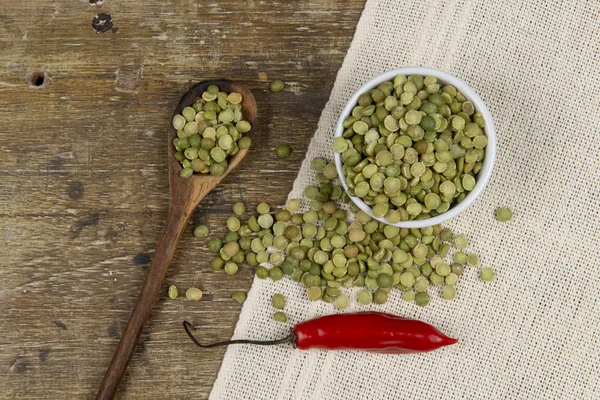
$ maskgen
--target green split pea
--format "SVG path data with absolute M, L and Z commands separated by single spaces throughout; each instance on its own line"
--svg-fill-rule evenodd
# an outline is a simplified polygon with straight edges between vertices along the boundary
M 283 158 L 289 157 L 291 155 L 292 149 L 290 145 L 286 144 L 281 144 L 276 147 L 276 153 L 278 157 Z
M 497 209 L 496 213 L 496 217 L 499 221 L 504 222 L 510 221 L 512 218 L 512 212 L 509 208 L 503 207 Z
M 469 246 L 468 238 L 438 225 L 416 229 L 399 228 L 381 223 L 356 207 L 337 183 L 334 163 L 318 158 L 311 161 L 311 167 L 315 172 L 316 184 L 304 188 L 305 199 L 289 199 L 284 209 L 274 209 L 266 202 L 258 203 L 254 215 L 241 219 L 247 208 L 240 201 L 231 208 L 235 215 L 227 219 L 228 233 L 222 238 L 212 238 L 207 241 L 207 247 L 216 254 L 210 265 L 215 270 L 224 269 L 227 274 L 235 274 L 243 262 L 254 268 L 257 278 L 277 281 L 287 277 L 304 287 L 309 300 L 329 302 L 339 309 L 345 309 L 350 303 L 346 290 L 355 287 L 359 288 L 356 299 L 361 305 L 384 304 L 395 289 L 401 290 L 403 299 L 423 307 L 430 303 L 429 289 L 433 286 L 440 287 L 441 297 L 450 300 L 456 297 L 456 288 L 467 267 L 479 266 L 478 254 L 464 252 Z M 277 310 L 284 310 L 286 298 L 280 293 L 272 295 L 271 304 Z M 481 280 L 494 279 L 486 268 L 481 270 Z M 283 312 L 279 311 L 272 317 L 279 320 L 288 320 Z M 343 202 L 347 204 L 352 216 L 342 206 Z M 412 171 L 418 174 L 422 171 L 420 166 Z M 436 201 L 431 195 L 427 202 Z M 379 172 L 370 171 L 367 167 L 367 174 Z M 456 250 L 450 255 L 453 246 Z

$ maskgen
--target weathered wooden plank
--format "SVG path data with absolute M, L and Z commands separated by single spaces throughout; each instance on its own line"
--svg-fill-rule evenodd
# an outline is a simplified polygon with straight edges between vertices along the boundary
M 203 79 L 226 78 L 242 81 L 253 91 L 258 103 L 259 119 L 252 149 L 235 175 L 226 179 L 198 208 L 176 254 L 166 284 L 175 283 L 183 290 L 193 285 L 202 288 L 206 295 L 201 303 L 159 300 L 120 390 L 121 398 L 206 398 L 219 369 L 224 348 L 195 353 L 179 325 L 184 317 L 202 323 L 205 337 L 226 338 L 232 334 L 240 306 L 229 298 L 232 291 L 249 289 L 253 272 L 245 267 L 233 278 L 211 271 L 205 242 L 191 236 L 192 224 L 205 223 L 221 235 L 233 201 L 243 200 L 250 210 L 267 197 L 274 204 L 283 205 L 364 6 L 364 0 L 265 1 L 164 1 L 128 2 L 112 0 L 93 6 L 87 1 L 35 1 L 3 0 L 0 5 L 0 290 L 0 398 L 93 398 L 133 305 L 166 216 L 168 200 L 166 161 L 166 129 L 173 108 L 190 85 Z M 116 32 L 95 33 L 91 20 L 100 12 L 110 13 Z M 277 159 L 273 148 L 284 141 L 295 149 L 290 159 Z M 268 91 L 269 81 L 278 78 L 286 80 L 286 91 L 275 95 Z

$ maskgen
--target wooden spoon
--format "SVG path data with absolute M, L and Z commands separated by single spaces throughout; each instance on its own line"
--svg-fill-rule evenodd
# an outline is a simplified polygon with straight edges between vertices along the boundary
M 215 176 L 208 174 L 195 174 L 188 178 L 179 177 L 183 166 L 174 158 L 175 149 L 172 143 L 177 132 L 169 122 L 168 139 L 168 153 L 170 200 L 167 221 L 139 296 L 99 390 L 96 399 L 113 399 L 133 353 L 144 325 L 148 319 L 154 302 L 158 296 L 169 265 L 181 235 L 194 209 L 211 190 L 238 165 L 247 153 L 248 149 L 242 149 L 230 159 L 228 167 L 222 176 Z M 252 128 L 247 134 L 253 134 L 256 118 L 256 102 L 251 92 L 241 84 L 226 80 L 204 81 L 189 90 L 181 99 L 173 115 L 180 114 L 183 109 L 198 100 L 209 85 L 214 84 L 224 91 L 242 93 L 242 111 L 245 119 L 251 123 Z

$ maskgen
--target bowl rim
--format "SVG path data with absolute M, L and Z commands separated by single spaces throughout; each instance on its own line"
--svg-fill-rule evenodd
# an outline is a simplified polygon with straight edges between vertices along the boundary
M 339 117 L 336 127 L 334 137 L 341 137 L 344 131 L 343 122 L 357 104 L 360 95 L 386 81 L 391 81 L 395 76 L 402 74 L 407 76 L 414 74 L 425 76 L 431 75 L 437 77 L 442 83 L 452 85 L 475 105 L 475 109 L 483 114 L 485 125 L 484 127 L 488 142 L 482 168 L 479 172 L 477 182 L 473 190 L 459 203 L 455 205 L 445 212 L 434 217 L 421 220 L 400 221 L 394 224 L 389 223 L 384 217 L 374 217 L 371 208 L 361 199 L 355 196 L 349 196 L 348 188 L 342 168 L 341 153 L 334 153 L 335 164 L 340 182 L 352 201 L 363 211 L 373 218 L 386 224 L 402 228 L 421 228 L 443 223 L 455 217 L 471 206 L 483 191 L 490 179 L 496 157 L 496 134 L 491 114 L 483 100 L 467 83 L 453 75 L 443 71 L 426 67 L 416 67 L 412 66 L 390 70 L 374 77 L 364 84 L 351 96 Z

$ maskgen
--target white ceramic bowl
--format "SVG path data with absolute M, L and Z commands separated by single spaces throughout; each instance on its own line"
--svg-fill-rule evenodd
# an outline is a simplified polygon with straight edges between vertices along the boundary
M 476 111 L 482 112 L 485 122 L 485 133 L 488 139 L 488 143 L 485 149 L 485 156 L 482 169 L 478 172 L 476 187 L 459 203 L 454 205 L 447 211 L 434 217 L 422 220 L 402 221 L 395 224 L 391 224 L 384 218 L 377 218 L 373 216 L 372 209 L 358 197 L 350 196 L 352 201 L 367 214 L 381 222 L 403 228 L 420 228 L 442 223 L 458 215 L 470 206 L 483 191 L 490 178 L 496 156 L 496 136 L 491 114 L 483 101 L 477 93 L 463 81 L 456 77 L 440 70 L 422 67 L 408 67 L 389 71 L 377 76 L 366 83 L 350 98 L 339 119 L 336 128 L 335 137 L 341 137 L 344 131 L 343 121 L 351 114 L 352 110 L 357 104 L 360 95 L 376 87 L 383 82 L 392 80 L 399 74 L 409 75 L 416 74 L 424 76 L 436 76 L 441 83 L 452 85 L 474 104 Z M 337 171 L 344 189 L 348 192 L 348 188 L 342 168 L 342 162 L 340 153 L 335 153 L 335 160 Z

